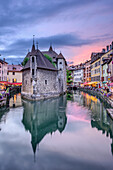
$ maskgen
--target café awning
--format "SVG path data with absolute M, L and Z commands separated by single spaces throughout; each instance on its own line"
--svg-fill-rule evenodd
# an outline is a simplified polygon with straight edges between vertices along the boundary
M 99 82 L 89 82 L 88 85 L 99 84 Z

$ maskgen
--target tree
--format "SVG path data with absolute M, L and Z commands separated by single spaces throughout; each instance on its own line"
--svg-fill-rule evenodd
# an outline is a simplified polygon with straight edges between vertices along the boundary
M 43 55 L 52 63 L 55 68 L 56 66 L 56 65 L 52 60 L 52 59 L 49 55 L 45 54 Z
M 29 59 L 27 56 L 22 63 L 22 66 L 25 66 Z
M 72 72 L 69 70 L 67 70 L 67 84 L 70 85 L 72 85 L 70 84 L 74 81 L 72 80 L 73 78 L 71 74 Z

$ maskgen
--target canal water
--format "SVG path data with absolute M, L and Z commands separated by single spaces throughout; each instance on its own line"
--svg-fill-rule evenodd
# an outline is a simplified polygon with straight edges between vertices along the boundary
M 67 170 L 89 170 L 87 169 L 96 170 L 113 170 L 113 122 L 107 114 L 105 106 L 100 100 L 95 97 L 79 91 L 76 91 L 64 96 L 58 98 L 35 102 L 29 102 L 25 100 L 21 100 L 21 95 L 14 96 L 10 101 L 10 110 L 5 112 L 0 112 L 0 170 Z

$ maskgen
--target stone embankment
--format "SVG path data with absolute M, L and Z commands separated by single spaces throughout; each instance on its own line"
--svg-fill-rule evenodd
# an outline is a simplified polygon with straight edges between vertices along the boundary
M 59 97 L 61 95 L 63 94 L 57 93 L 50 93 L 40 94 L 34 95 L 36 94 L 30 94 L 23 92 L 21 94 L 22 98 L 28 100 L 33 101 L 37 101 L 51 98 Z
M 105 103 L 107 110 L 109 116 L 113 119 L 113 100 L 108 97 L 104 95 L 99 91 L 98 90 L 90 89 L 79 87 L 76 89 L 87 93 L 97 97 L 98 98 L 104 103 Z

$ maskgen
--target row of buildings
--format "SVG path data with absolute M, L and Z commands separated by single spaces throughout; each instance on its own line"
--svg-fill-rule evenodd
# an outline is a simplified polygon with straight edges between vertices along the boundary
M 84 63 L 79 64 L 74 66 L 75 65 L 73 65 L 69 67 L 68 66 L 68 70 L 70 70 L 70 76 L 71 74 L 70 80 L 71 78 L 70 84 L 74 86 L 82 84 L 87 85 L 92 85 L 94 84 L 98 86 L 99 87 L 107 86 L 109 84 L 113 82 L 113 41 L 110 45 L 106 46 L 106 50 L 105 48 L 100 52 L 94 52 L 91 54 L 91 58 Z
M 10 65 L 5 61 L 5 57 L 2 61 L 0 58 L 0 82 L 6 82 L 7 81 L 11 83 L 22 83 L 22 71 L 23 67 L 20 65 L 12 65 L 14 64 Z

